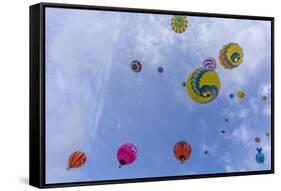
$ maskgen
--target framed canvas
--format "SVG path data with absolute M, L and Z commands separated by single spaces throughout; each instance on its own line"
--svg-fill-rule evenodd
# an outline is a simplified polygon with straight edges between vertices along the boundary
M 40 3 L 30 7 L 30 184 L 39 188 L 120 183 L 245 175 L 265 174 L 274 173 L 274 17 L 232 15 L 159 10 Z

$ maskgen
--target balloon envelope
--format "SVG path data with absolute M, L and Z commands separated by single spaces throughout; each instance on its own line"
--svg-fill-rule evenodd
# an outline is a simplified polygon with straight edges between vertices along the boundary
M 171 20 L 171 24 L 172 30 L 176 32 L 177 33 L 182 33 L 186 31 L 184 30 L 186 30 L 188 26 L 188 22 L 186 16 L 176 15 L 174 16 L 173 16 Z
M 206 59 L 203 61 L 203 67 L 208 68 L 206 69 L 214 70 L 216 67 L 216 62 L 214 58 L 210 57 Z
M 142 67 L 142 63 L 141 65 L 140 61 L 136 60 L 133 60 L 130 65 L 130 66 L 133 71 L 137 73 L 141 71 Z
M 208 103 L 212 101 L 218 96 L 220 88 L 221 82 L 220 84 L 220 79 L 218 75 L 214 70 L 210 70 L 206 68 L 202 67 L 201 67 L 192 72 L 189 76 L 187 80 L 186 88 L 189 95 L 192 99 L 194 101 L 198 103 Z
M 76 151 L 72 153 L 69 158 L 68 163 L 68 169 L 73 168 L 78 168 L 85 164 L 87 159 L 87 157 L 85 153 L 81 151 Z
M 267 100 L 267 96 L 262 96 L 262 100 L 265 101 Z
M 117 154 L 117 158 L 121 166 L 122 165 L 128 165 L 134 162 L 137 157 L 137 147 L 136 149 L 135 145 L 128 143 L 121 145 L 118 150 Z
M 266 132 L 265 136 L 266 135 L 268 138 L 270 136 L 270 132 Z
M 245 96 L 245 92 L 241 90 L 237 92 L 237 96 L 241 99 L 243 99 Z
M 174 152 L 174 155 L 176 159 L 182 162 L 182 163 L 190 158 L 192 151 L 191 147 L 189 143 L 184 141 L 179 141 L 179 142 L 175 144 L 173 152 Z
M 164 68 L 162 67 L 158 67 L 158 71 L 159 73 L 163 73 L 164 72 Z
M 263 152 L 262 154 L 262 148 L 257 148 L 258 153 L 256 155 L 256 162 L 259 164 L 263 164 L 265 160 L 265 156 Z
M 186 87 L 186 81 L 183 81 L 182 84 L 183 87 Z
M 256 143 L 260 143 L 261 140 L 260 137 L 255 137 L 255 141 Z
M 220 50 L 219 57 L 220 62 L 223 67 L 227 69 L 232 69 L 237 67 L 242 63 L 244 55 L 243 50 L 239 45 L 240 44 L 234 43 L 231 43 L 224 45 L 222 49 Z
M 231 99 L 234 98 L 234 94 L 231 93 L 229 96 Z

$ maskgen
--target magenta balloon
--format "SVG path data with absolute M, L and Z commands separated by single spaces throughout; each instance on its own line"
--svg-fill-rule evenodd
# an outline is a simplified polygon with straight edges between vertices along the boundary
M 123 145 L 119 147 L 117 154 L 118 162 L 119 160 L 120 165 L 126 165 L 130 164 L 135 161 L 135 160 L 137 157 L 137 149 L 133 144 L 127 143 L 128 144 L 123 144 Z

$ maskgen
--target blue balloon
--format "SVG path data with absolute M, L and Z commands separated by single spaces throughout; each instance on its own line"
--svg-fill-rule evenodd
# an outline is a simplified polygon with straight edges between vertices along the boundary
M 231 93 L 229 96 L 231 99 L 234 98 L 234 94 Z
M 164 68 L 162 67 L 158 67 L 158 71 L 159 73 L 163 73 L 164 72 Z
M 256 160 L 258 164 L 263 164 L 265 160 L 265 156 L 263 152 L 262 154 L 262 148 L 257 148 L 258 153 L 256 155 Z

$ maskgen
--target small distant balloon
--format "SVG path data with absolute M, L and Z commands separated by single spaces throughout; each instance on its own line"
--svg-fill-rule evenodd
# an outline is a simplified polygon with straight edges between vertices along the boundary
M 70 156 L 68 160 L 68 166 L 67 170 L 68 170 L 72 168 L 78 168 L 80 167 L 86 163 L 87 157 L 85 153 L 81 151 L 77 151 L 73 152 Z
M 225 134 L 226 132 L 223 128 L 221 131 L 222 134 Z
M 211 70 L 215 70 L 216 66 L 216 62 L 214 58 L 210 57 L 206 59 L 203 61 L 203 66 L 208 69 Z
M 183 163 L 189 159 L 191 155 L 192 151 L 191 147 L 189 143 L 184 141 L 179 141 L 179 143 L 178 141 L 174 147 L 174 150 L 173 150 L 175 158 L 181 162 L 182 163 Z
M 188 21 L 186 17 L 187 16 L 176 15 L 174 16 L 173 16 L 171 20 L 171 24 L 172 30 L 176 32 L 177 33 L 181 33 L 185 32 L 188 27 Z
M 182 84 L 183 87 L 186 87 L 186 81 L 183 81 Z
M 205 149 L 204 154 L 208 154 L 208 151 L 206 150 Z
M 118 150 L 117 154 L 117 158 L 120 164 L 119 168 L 120 167 L 121 169 L 121 166 L 128 165 L 132 163 L 136 160 L 137 156 L 137 149 L 135 145 L 128 143 L 121 145 Z
M 256 143 L 260 143 L 261 140 L 260 137 L 255 137 L 255 141 Z
M 228 122 L 230 120 L 227 118 L 225 118 L 225 122 Z
M 234 98 L 234 94 L 231 93 L 229 96 L 232 100 Z
M 163 73 L 164 72 L 164 68 L 162 67 L 158 67 L 158 71 L 159 73 Z
M 270 136 L 270 132 L 266 132 L 265 136 L 266 135 L 268 138 Z
M 258 151 L 256 155 L 256 162 L 259 164 L 263 164 L 265 160 L 265 156 L 263 152 L 262 154 L 262 148 L 257 148 L 257 152 Z
M 133 60 L 130 65 L 130 66 L 133 71 L 137 73 L 141 71 L 142 67 L 142 63 L 141 65 L 140 61 L 136 60 Z
M 267 101 L 267 96 L 262 96 L 262 100 L 265 101 Z
M 245 92 L 241 90 L 240 90 L 237 92 L 237 96 L 241 99 L 243 99 L 245 96 Z

